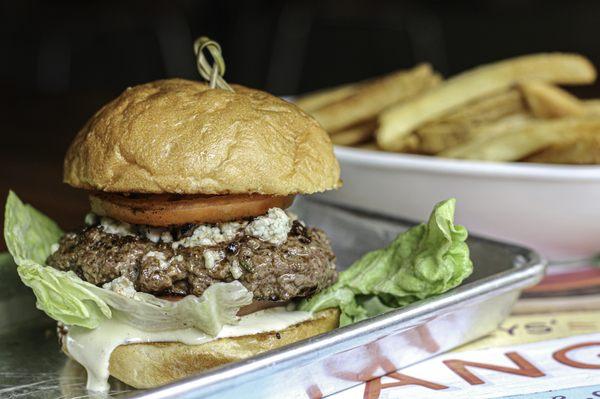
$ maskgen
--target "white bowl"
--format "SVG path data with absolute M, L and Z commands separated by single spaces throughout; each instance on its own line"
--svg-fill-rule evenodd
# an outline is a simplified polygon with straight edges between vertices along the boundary
M 590 257 L 600 253 L 600 166 L 551 165 L 514 163 L 499 163 L 455 160 L 415 155 L 389 153 L 338 146 L 335 151 L 341 165 L 344 187 L 337 191 L 319 195 L 326 201 L 414 220 L 425 220 L 436 202 L 451 197 L 457 198 L 457 221 L 474 233 L 523 244 L 535 249 L 551 260 L 557 261 Z

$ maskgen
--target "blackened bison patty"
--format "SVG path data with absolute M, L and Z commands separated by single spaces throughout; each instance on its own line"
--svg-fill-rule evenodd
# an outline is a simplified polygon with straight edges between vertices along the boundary
M 155 243 L 142 236 L 123 236 L 106 233 L 101 226 L 89 227 L 79 232 L 64 234 L 59 243 L 59 247 L 47 260 L 47 264 L 60 270 L 71 270 L 90 283 L 100 286 L 123 275 L 133 282 L 136 290 L 153 294 L 185 295 L 189 294 L 200 295 L 214 282 L 230 282 L 237 279 L 253 294 L 256 300 L 284 301 L 297 297 L 306 297 L 327 287 L 335 282 L 337 275 L 334 262 L 335 258 L 327 238 L 320 229 L 300 227 L 296 222 L 285 243 L 277 246 L 250 236 L 244 235 L 231 242 L 211 246 L 181 247 L 174 249 L 170 243 Z M 205 253 L 208 249 L 218 256 L 213 266 L 205 264 Z

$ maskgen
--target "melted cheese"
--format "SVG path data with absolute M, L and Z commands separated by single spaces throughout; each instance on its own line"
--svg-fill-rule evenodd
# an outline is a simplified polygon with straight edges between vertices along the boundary
M 66 346 L 71 357 L 85 367 L 87 374 L 87 389 L 91 391 L 108 391 L 109 363 L 110 357 L 114 349 L 121 345 L 136 343 L 165 342 L 179 342 L 189 345 L 196 345 L 208 342 L 220 338 L 241 336 L 273 331 L 278 331 L 310 319 L 312 315 L 307 312 L 286 310 L 284 306 L 259 311 L 242 317 L 237 325 L 225 325 L 217 336 L 213 337 L 193 328 L 168 331 L 150 332 L 141 330 L 115 318 L 105 320 L 96 328 L 92 330 L 75 326 L 70 326 L 66 338 Z

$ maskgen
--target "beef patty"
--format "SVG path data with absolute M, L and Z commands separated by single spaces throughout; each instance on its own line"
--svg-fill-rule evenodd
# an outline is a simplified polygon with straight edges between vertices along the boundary
M 88 282 L 100 286 L 122 276 L 132 281 L 137 291 L 160 295 L 201 295 L 212 283 L 238 280 L 254 295 L 254 300 L 284 301 L 297 297 L 306 297 L 333 284 L 337 278 L 334 262 L 335 258 L 326 235 L 319 229 L 304 227 L 295 222 L 295 226 L 290 232 L 286 241 L 280 245 L 275 245 L 247 235 L 238 236 L 234 241 L 209 246 L 181 247 L 174 248 L 170 243 L 153 242 L 140 235 L 124 236 L 106 233 L 101 226 L 88 227 L 78 232 L 67 233 L 60 240 L 58 249 L 47 259 L 47 264 L 60 270 L 71 270 Z

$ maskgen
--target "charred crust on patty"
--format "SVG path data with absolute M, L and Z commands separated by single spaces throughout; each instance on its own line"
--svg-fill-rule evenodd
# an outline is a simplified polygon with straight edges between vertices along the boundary
M 238 253 L 240 243 L 236 241 L 233 241 L 226 245 L 226 253 L 229 255 L 234 255 Z
M 291 227 L 290 234 L 297 236 L 300 241 L 308 245 L 311 241 L 310 237 L 307 232 L 307 230 L 303 223 L 297 220 L 294 220 Z
M 88 227 L 77 233 L 66 234 L 60 241 L 58 250 L 48 258 L 47 264 L 60 270 L 71 270 L 88 282 L 100 286 L 122 276 L 132 281 L 136 290 L 156 295 L 201 295 L 211 284 L 239 280 L 259 300 L 282 301 L 306 297 L 333 284 L 337 277 L 335 258 L 327 238 L 321 230 L 302 226 L 297 222 L 295 231 L 289 233 L 286 242 L 280 245 L 275 245 L 247 235 L 237 236 L 234 241 L 209 246 L 181 247 L 174 248 L 170 243 L 153 242 L 141 235 L 122 236 L 105 232 L 102 226 Z M 204 251 L 222 253 L 223 257 L 210 267 L 205 264 Z M 236 261 L 243 272 L 236 280 L 230 271 Z
M 187 237 L 192 236 L 194 229 L 198 226 L 192 223 L 188 223 L 180 226 L 174 227 L 170 230 L 172 235 L 175 240 L 180 240 Z

